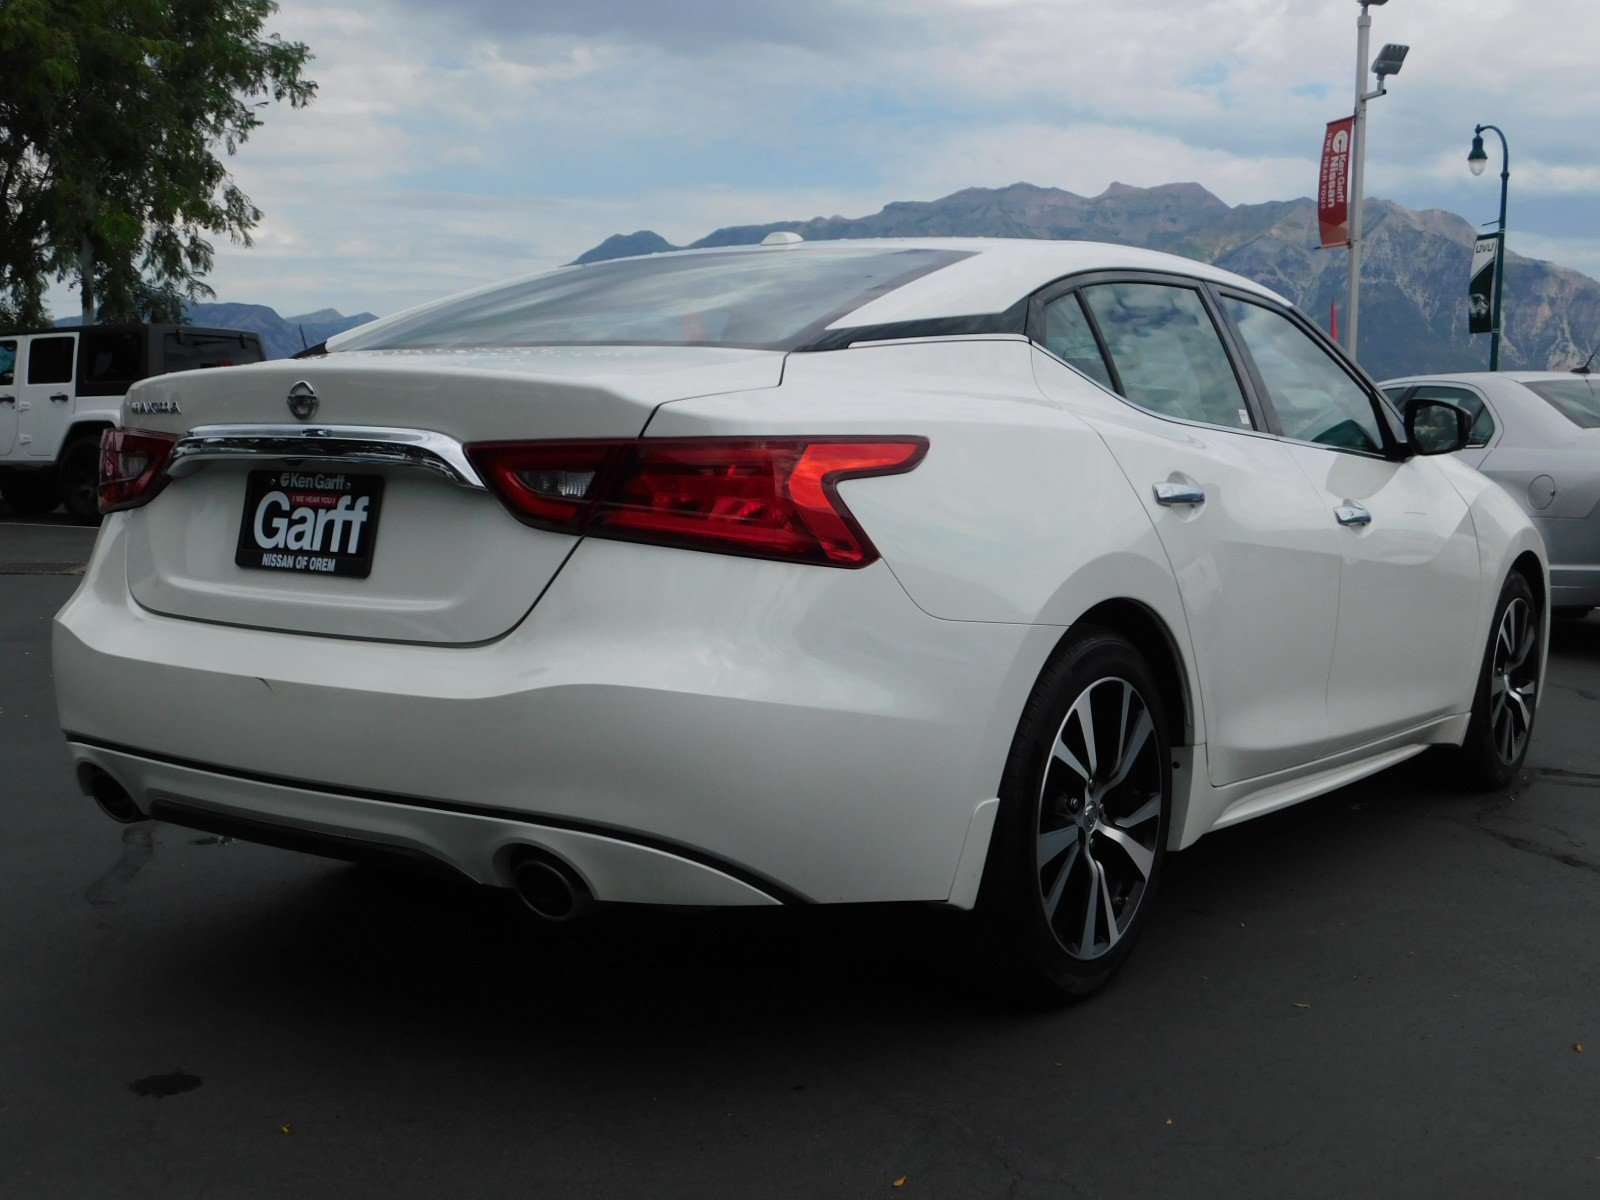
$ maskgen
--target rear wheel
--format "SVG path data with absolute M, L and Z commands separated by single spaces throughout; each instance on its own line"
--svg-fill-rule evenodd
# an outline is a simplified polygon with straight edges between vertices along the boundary
M 9 471 L 0 476 L 0 495 L 13 513 L 19 516 L 40 516 L 51 512 L 60 504 L 60 491 L 54 470 L 30 470 L 26 471 Z
M 1456 757 L 1461 784 L 1476 790 L 1499 790 L 1509 785 L 1523 766 L 1531 740 L 1538 698 L 1542 660 L 1542 615 L 1527 579 L 1514 572 L 1503 586 L 1485 655 L 1466 738 Z
M 987 947 L 1011 989 L 1031 999 L 1057 1002 L 1085 996 L 1103 986 L 1128 957 L 1143 923 L 1164 862 L 1171 800 L 1171 750 L 1160 693 L 1146 660 L 1131 643 L 1108 631 L 1089 627 L 1071 636 L 1037 685 L 1019 726 L 1001 788 L 1001 805 L 979 903 Z
M 70 441 L 62 453 L 58 469 L 60 497 L 68 515 L 80 524 L 98 524 L 101 518 L 98 505 L 99 434 L 82 434 Z

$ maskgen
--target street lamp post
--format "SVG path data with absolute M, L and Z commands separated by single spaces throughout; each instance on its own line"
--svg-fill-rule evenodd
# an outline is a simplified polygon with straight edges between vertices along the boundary
M 1483 137 L 1484 131 L 1492 131 L 1500 138 L 1503 154 L 1503 166 L 1501 174 L 1501 188 L 1493 302 L 1490 359 L 1489 369 L 1498 372 L 1500 354 L 1502 323 L 1502 303 L 1509 172 L 1509 149 L 1504 133 L 1497 126 L 1481 124 L 1475 127 L 1475 135 L 1468 159 L 1469 167 L 1474 176 L 1481 176 L 1488 162 Z
M 1351 171 L 1349 225 L 1349 272 L 1346 323 L 1346 349 L 1352 358 L 1357 355 L 1364 188 L 1364 165 L 1366 134 L 1366 107 L 1368 102 L 1386 94 L 1385 82 L 1388 76 L 1398 74 L 1410 47 L 1402 45 L 1386 44 L 1370 69 L 1378 74 L 1378 88 L 1368 91 L 1371 16 L 1369 6 L 1386 4 L 1389 0 L 1360 0 L 1361 10 L 1358 25 L 1357 65 L 1354 116 L 1351 139 Z

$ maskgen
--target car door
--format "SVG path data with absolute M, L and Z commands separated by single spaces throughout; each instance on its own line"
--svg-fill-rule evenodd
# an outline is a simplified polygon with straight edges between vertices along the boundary
M 54 459 L 71 420 L 76 359 L 77 334 L 51 334 L 30 336 L 23 369 L 24 377 L 17 391 L 18 439 L 26 456 Z
M 1318 758 L 1326 739 L 1325 692 L 1336 627 L 1340 558 L 1324 507 L 1283 444 L 1265 432 L 1221 336 L 1213 302 L 1199 283 L 1170 277 L 1114 277 L 1079 285 L 1035 303 L 1035 340 L 1056 357 L 1120 395 L 1127 402 L 1079 414 L 1103 437 L 1143 502 L 1172 566 L 1187 617 L 1205 718 L 1209 780 L 1219 786 L 1295 767 Z M 1061 389 L 1081 388 L 1081 380 L 1062 378 Z
M 1476 532 L 1466 504 L 1437 461 L 1407 455 L 1376 391 L 1311 325 L 1288 310 L 1243 293 L 1225 293 L 1221 299 L 1274 427 L 1323 500 L 1326 521 L 1339 529 L 1342 559 L 1338 625 L 1326 699 L 1331 753 L 1354 748 L 1465 708 L 1481 653 L 1466 632 L 1476 629 L 1480 582 Z
M 19 338 L 0 339 L 0 455 L 10 454 L 14 447 L 18 423 L 16 385 L 16 373 L 19 345 Z

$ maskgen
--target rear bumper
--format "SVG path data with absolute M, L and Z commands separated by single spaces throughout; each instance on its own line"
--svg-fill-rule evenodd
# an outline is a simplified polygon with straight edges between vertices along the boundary
M 556 855 L 576 871 L 596 897 L 610 901 L 703 906 L 781 904 L 802 900 L 781 885 L 729 864 L 717 863 L 689 847 L 676 847 L 622 831 L 587 829 L 574 822 L 534 821 L 524 815 L 411 797 L 346 794 L 332 788 L 252 776 L 100 745 L 70 742 L 74 761 L 106 771 L 132 795 L 143 813 L 172 823 L 333 857 L 400 857 L 442 865 L 482 885 L 509 886 L 511 860 L 521 850 L 532 846 Z
M 470 648 L 391 644 L 259 631 L 158 616 L 138 607 L 127 592 L 120 520 L 108 521 L 83 586 L 58 616 L 53 647 L 60 716 L 76 759 L 110 772 L 146 813 L 165 805 L 322 837 L 345 837 L 424 853 L 483 883 L 506 884 L 506 859 L 517 846 L 535 846 L 566 860 L 601 900 L 686 904 L 915 900 L 971 904 L 1007 749 L 1027 693 L 1059 629 L 938 621 L 915 608 L 884 565 L 838 572 L 611 542 L 585 542 L 523 624 L 499 641 Z

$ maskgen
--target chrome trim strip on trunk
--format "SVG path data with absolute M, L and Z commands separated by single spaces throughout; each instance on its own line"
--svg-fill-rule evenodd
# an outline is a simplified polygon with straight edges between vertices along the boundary
M 488 490 L 466 455 L 462 444 L 447 435 L 426 430 L 351 426 L 214 425 L 195 427 L 176 443 L 169 458 L 165 473 L 179 479 L 202 468 L 208 461 L 271 460 L 288 463 L 315 462 L 321 465 L 409 467 L 437 473 L 461 487 Z

